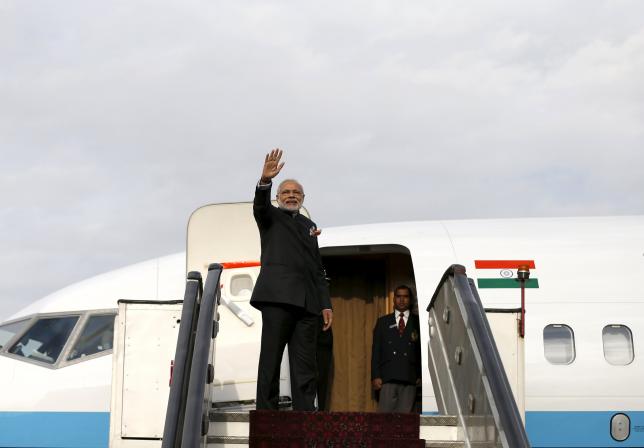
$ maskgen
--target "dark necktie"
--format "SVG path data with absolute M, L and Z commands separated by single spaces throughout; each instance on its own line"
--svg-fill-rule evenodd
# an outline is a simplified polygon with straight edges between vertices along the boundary
M 405 328 L 404 314 L 400 312 L 399 316 L 400 316 L 398 325 L 398 329 L 400 336 L 402 336 L 404 332 Z

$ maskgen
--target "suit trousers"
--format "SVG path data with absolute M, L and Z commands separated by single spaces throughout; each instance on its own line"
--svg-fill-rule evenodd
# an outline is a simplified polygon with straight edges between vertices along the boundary
M 415 403 L 416 391 L 416 386 L 407 384 L 395 383 L 385 383 L 381 387 L 378 405 L 378 412 L 391 412 L 408 413 L 412 412 Z
M 258 370 L 256 405 L 257 409 L 277 410 L 279 398 L 279 383 L 281 362 L 285 346 L 288 345 L 291 380 L 291 390 L 294 410 L 305 411 L 314 411 L 317 382 L 316 345 L 320 316 L 309 313 L 302 308 L 287 305 L 265 304 L 261 307 L 262 317 L 262 332 L 260 356 Z

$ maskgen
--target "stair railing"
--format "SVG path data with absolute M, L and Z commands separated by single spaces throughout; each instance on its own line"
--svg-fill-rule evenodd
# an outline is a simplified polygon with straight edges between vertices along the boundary
M 526 432 L 479 296 L 472 280 L 467 278 L 465 268 L 460 265 L 452 265 L 445 272 L 428 306 L 429 318 L 429 369 L 440 414 L 457 416 L 463 441 L 467 447 L 529 448 L 529 444 Z
M 206 445 L 209 422 L 210 396 L 205 385 L 213 382 L 214 376 L 214 365 L 208 361 L 214 360 L 214 340 L 218 333 L 218 308 L 220 297 L 220 280 L 222 269 L 221 264 L 211 264 L 208 269 L 208 273 L 205 284 L 202 289 L 201 273 L 191 271 L 188 276 L 175 357 L 175 361 L 161 448 L 195 448 Z

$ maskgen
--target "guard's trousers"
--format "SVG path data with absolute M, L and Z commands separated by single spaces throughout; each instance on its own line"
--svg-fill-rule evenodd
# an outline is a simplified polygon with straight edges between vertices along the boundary
M 395 383 L 384 383 L 380 392 L 378 407 L 378 412 L 385 412 L 408 413 L 412 412 L 415 402 L 416 390 L 416 386 L 414 385 Z

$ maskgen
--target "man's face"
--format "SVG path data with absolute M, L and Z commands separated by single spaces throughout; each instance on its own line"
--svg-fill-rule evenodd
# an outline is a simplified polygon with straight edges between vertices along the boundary
M 397 311 L 403 312 L 409 309 L 410 305 L 410 296 L 409 291 L 405 288 L 400 288 L 395 291 L 394 296 L 394 306 Z
M 303 188 L 295 182 L 286 182 L 282 187 L 281 191 L 277 195 L 277 201 L 281 208 L 291 211 L 297 211 L 301 208 L 304 198 Z

